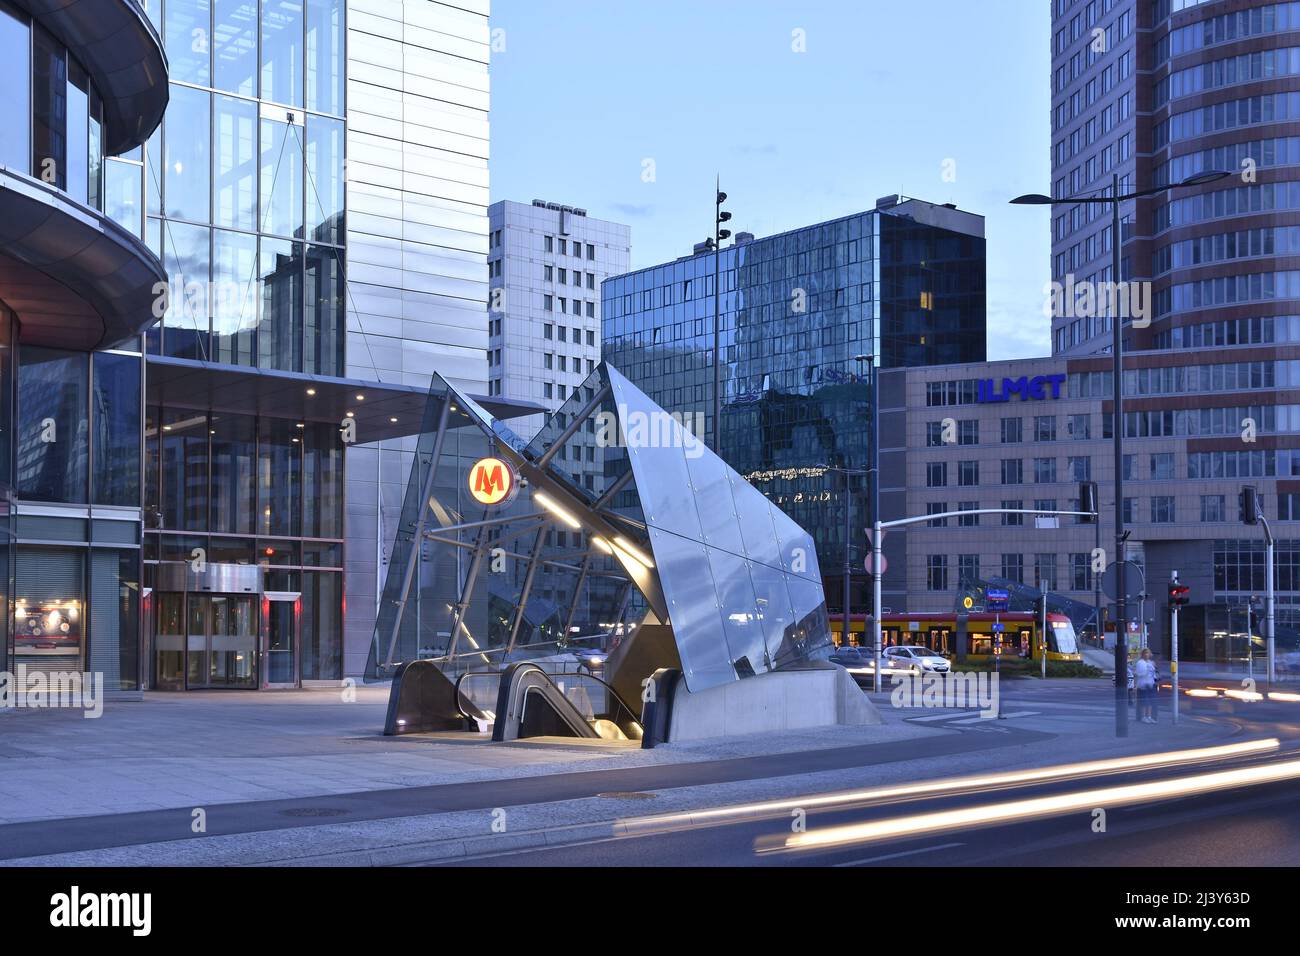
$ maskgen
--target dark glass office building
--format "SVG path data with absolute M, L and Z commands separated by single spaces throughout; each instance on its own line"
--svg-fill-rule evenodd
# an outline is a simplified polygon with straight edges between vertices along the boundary
M 872 210 L 757 240 L 744 233 L 717 254 L 720 341 L 721 421 L 716 443 L 722 458 L 814 536 L 830 604 L 840 604 L 845 556 L 846 507 L 850 508 L 851 562 L 861 576 L 864 538 L 860 530 L 870 524 L 871 377 L 874 369 L 979 360 L 985 358 L 985 246 L 983 218 L 948 206 L 890 196 Z M 604 281 L 602 288 L 604 357 L 661 406 L 703 429 L 701 437 L 713 442 L 713 353 L 715 253 L 707 251 Z M 865 574 L 853 583 L 860 603 L 866 584 Z

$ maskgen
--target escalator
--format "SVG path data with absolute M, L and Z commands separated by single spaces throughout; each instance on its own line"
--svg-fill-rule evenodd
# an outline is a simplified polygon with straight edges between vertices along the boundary
M 591 674 L 579 673 L 549 674 L 534 662 L 520 662 L 511 665 L 501 673 L 493 725 L 493 742 L 544 736 L 561 736 L 618 741 L 638 741 L 642 739 L 642 729 L 639 717 L 607 683 Z

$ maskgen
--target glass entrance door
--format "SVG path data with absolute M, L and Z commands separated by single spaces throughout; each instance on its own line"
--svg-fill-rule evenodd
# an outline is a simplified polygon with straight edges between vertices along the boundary
M 188 597 L 187 630 L 187 688 L 256 688 L 257 625 L 255 598 L 251 595 L 190 593 Z
M 297 592 L 266 592 L 263 602 L 263 643 L 262 647 L 263 687 L 291 688 L 298 686 L 298 668 L 300 596 Z

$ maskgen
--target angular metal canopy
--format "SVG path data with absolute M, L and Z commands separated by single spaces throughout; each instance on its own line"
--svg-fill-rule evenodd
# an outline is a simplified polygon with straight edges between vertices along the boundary
M 432 432 L 421 437 L 377 623 L 369 672 L 380 677 L 411 656 L 431 656 L 453 671 L 467 650 L 482 664 L 501 665 L 529 641 L 519 636 L 536 573 L 545 566 L 565 566 L 564 559 L 544 553 L 539 532 L 530 553 L 513 552 L 501 534 L 511 525 L 524 527 L 509 540 L 525 536 L 540 524 L 577 534 L 584 550 L 568 559 L 582 561 L 579 581 L 594 572 L 617 576 L 633 585 L 645 609 L 643 625 L 621 633 L 623 643 L 609 662 L 643 669 L 636 682 L 660 666 L 680 666 L 692 692 L 830 654 L 831 638 L 813 539 L 711 451 L 676 418 L 657 405 L 613 367 L 602 362 L 528 444 L 471 399 L 437 378 L 424 419 Z M 484 438 L 481 448 L 510 464 L 523 489 L 514 505 L 486 508 L 474 515 L 449 505 L 445 490 L 467 484 L 472 458 L 461 452 L 452 474 L 438 473 L 451 431 L 468 417 Z M 459 601 L 447 602 L 445 640 L 403 640 L 404 619 L 444 613 L 421 601 L 418 541 L 456 545 L 453 535 L 475 531 L 471 562 L 454 570 Z M 494 642 L 466 628 L 465 618 L 486 553 L 496 541 L 498 549 L 528 561 L 507 639 Z M 585 454 L 594 444 L 604 459 L 597 481 Z M 653 640 L 666 629 L 672 646 L 655 646 Z M 437 646 L 434 654 L 423 654 L 420 645 Z M 645 642 L 637 654 L 628 650 L 637 641 Z

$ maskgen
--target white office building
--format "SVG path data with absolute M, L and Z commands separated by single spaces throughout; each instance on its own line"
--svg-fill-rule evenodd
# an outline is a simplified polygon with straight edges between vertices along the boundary
M 589 217 L 584 209 L 536 199 L 530 204 L 502 200 L 490 206 L 488 267 L 490 282 L 488 328 L 489 395 L 539 404 L 551 410 L 558 408 L 594 369 L 601 356 L 601 283 L 605 278 L 627 272 L 630 266 L 630 226 Z M 510 423 L 522 435 L 531 439 L 543 423 L 541 414 Z

